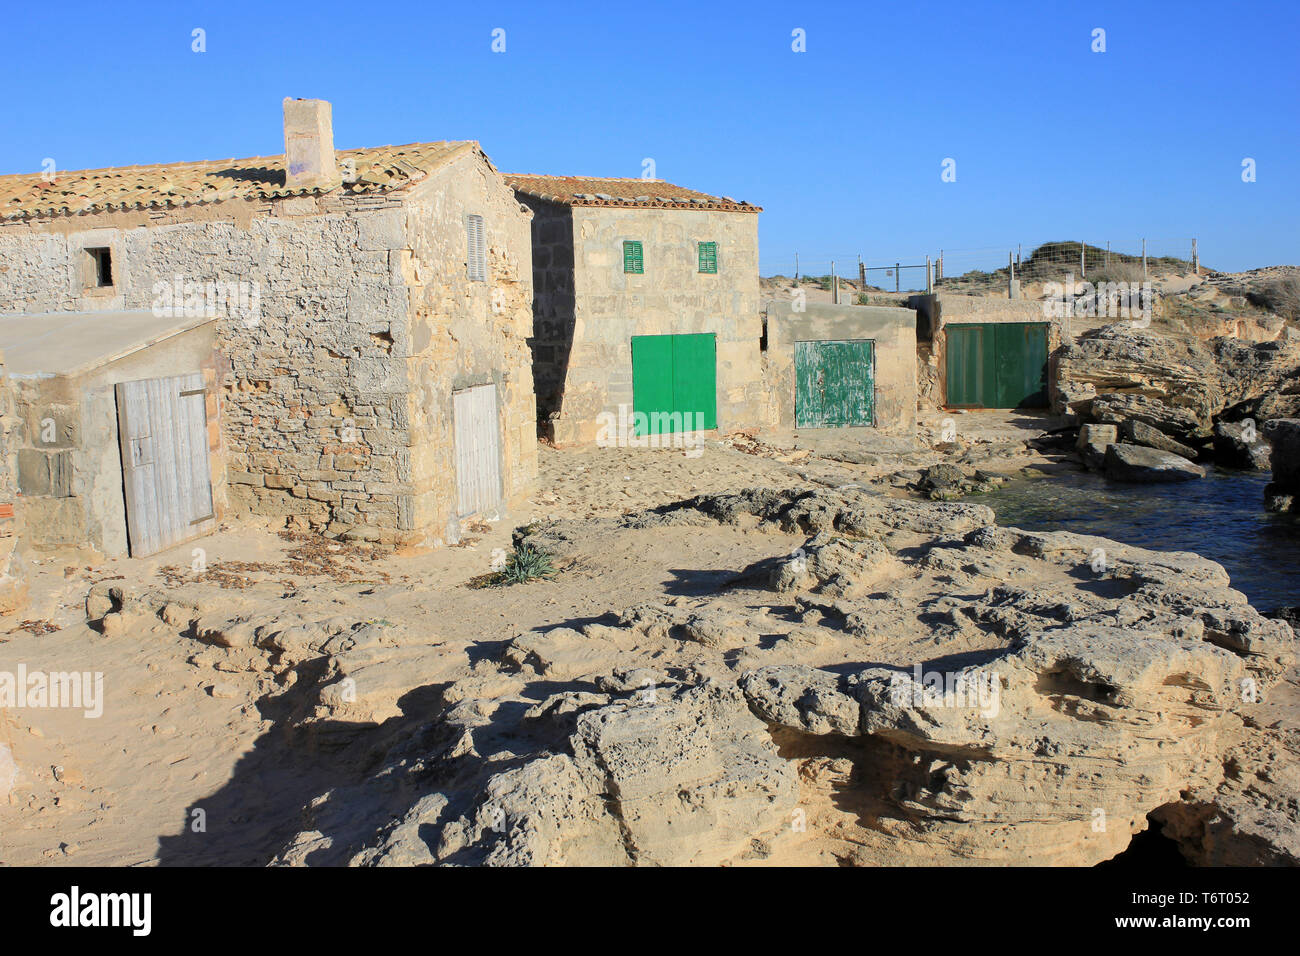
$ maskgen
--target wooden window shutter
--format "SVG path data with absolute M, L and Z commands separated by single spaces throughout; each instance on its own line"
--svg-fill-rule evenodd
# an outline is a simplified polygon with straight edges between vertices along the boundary
M 699 273 L 716 274 L 718 270 L 717 263 L 717 242 L 700 242 L 698 246 L 698 269 Z
M 623 245 L 624 259 L 624 273 L 642 274 L 644 270 L 642 242 L 638 241 L 625 241 Z
M 485 224 L 483 217 L 475 214 L 466 215 L 467 255 L 467 267 L 468 277 L 473 281 L 487 281 Z

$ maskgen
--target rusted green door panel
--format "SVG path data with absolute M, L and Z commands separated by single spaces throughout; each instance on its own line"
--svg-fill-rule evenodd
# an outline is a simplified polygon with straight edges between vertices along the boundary
M 1047 372 L 1047 326 L 1043 323 L 973 323 L 947 326 L 944 332 L 946 339 L 946 358 L 947 404 L 952 407 L 997 408 L 1040 407 L 1047 404 L 1046 378 Z
M 634 432 L 637 436 L 716 428 L 716 337 L 712 334 L 662 335 L 632 336 L 632 360 Z
M 807 341 L 795 343 L 795 422 L 797 427 L 870 426 L 874 421 L 874 343 L 869 340 L 847 340 L 843 341 Z

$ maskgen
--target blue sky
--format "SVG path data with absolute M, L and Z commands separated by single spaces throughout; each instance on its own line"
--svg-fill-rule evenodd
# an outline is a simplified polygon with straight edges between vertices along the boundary
M 1079 239 L 1128 249 L 1146 235 L 1153 253 L 1177 253 L 1195 235 L 1204 264 L 1226 270 L 1300 261 L 1300 71 L 1296 53 L 1300 3 L 1101 2 L 824 4 L 768 3 L 433 4 L 115 3 L 11 4 L 0 78 L 8 92 L 0 148 L 0 173 L 39 171 L 46 156 L 65 169 L 281 153 L 283 96 L 316 97 L 333 101 L 336 145 L 346 147 L 447 139 L 477 139 L 502 171 L 638 176 L 647 157 L 667 181 L 759 203 L 762 271 L 790 271 L 797 250 L 809 272 L 830 259 L 882 262 L 944 252 L 953 264 L 1005 261 L 1005 248 L 1052 239 Z M 1106 53 L 1091 52 L 1093 29 L 1106 30 Z M 506 53 L 491 52 L 493 29 L 505 29 Z M 956 182 L 941 182 L 943 159 L 956 160 Z M 194 28 L 206 30 L 206 53 L 191 51 Z M 1256 160 L 1257 181 L 1242 183 L 1241 163 Z M 791 51 L 795 28 L 806 31 L 806 53 Z

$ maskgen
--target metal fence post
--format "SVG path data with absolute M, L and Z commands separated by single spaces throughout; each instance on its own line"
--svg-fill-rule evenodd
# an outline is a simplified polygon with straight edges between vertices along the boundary
M 1194 269 L 1194 274 L 1198 276 L 1200 275 L 1199 266 L 1199 260 L 1197 246 L 1197 238 L 1192 238 L 1192 261 Z
M 1086 278 L 1086 244 L 1081 240 L 1080 247 L 1080 274 L 1081 278 Z
M 865 293 L 866 281 L 866 271 L 865 264 L 860 255 L 859 256 L 858 267 L 861 290 Z
M 1141 241 L 1143 278 L 1145 281 L 1148 277 L 1146 241 L 1144 237 Z
M 901 271 L 901 263 L 896 263 L 895 273 L 896 285 L 896 295 L 901 291 L 901 281 L 900 277 Z
M 835 268 L 835 261 L 831 259 L 830 269 L 832 304 L 839 305 L 839 296 L 838 279 Z
M 926 256 L 926 293 L 930 295 L 933 291 L 933 286 L 931 268 L 931 260 L 929 255 Z

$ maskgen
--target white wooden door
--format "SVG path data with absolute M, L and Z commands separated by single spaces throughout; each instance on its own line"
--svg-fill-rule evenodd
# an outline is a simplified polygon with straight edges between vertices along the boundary
M 212 531 L 215 526 L 208 449 L 206 398 L 201 372 L 178 376 L 116 384 L 120 444 L 123 467 L 129 544 L 131 556 L 147 556 Z
M 494 383 L 453 392 L 453 404 L 458 512 L 462 517 L 494 508 L 501 503 L 502 495 L 500 435 L 496 387 Z

